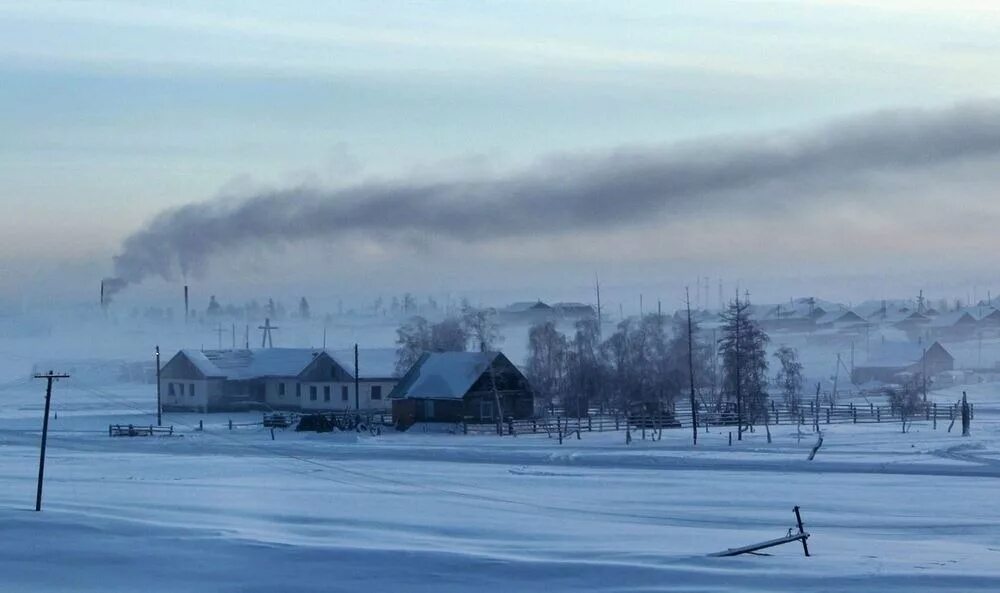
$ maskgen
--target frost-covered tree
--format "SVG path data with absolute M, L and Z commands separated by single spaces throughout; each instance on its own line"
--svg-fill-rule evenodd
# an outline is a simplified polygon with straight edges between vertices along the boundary
M 431 330 L 427 320 L 418 316 L 410 319 L 402 324 L 397 330 L 397 355 L 396 370 L 399 375 L 405 374 L 422 355 L 432 348 L 432 339 Z
M 462 312 L 462 323 L 469 337 L 474 343 L 474 348 L 482 352 L 494 350 L 503 340 L 500 330 L 495 309 L 489 308 L 483 309 L 466 306 Z
M 298 309 L 300 319 L 309 319 L 311 315 L 310 308 L 309 304 L 305 296 L 300 298 Z
M 699 390 L 712 387 L 712 370 L 711 366 L 712 352 L 712 345 L 699 340 L 699 328 L 697 322 L 692 321 L 689 340 L 689 331 L 687 319 L 674 321 L 673 336 L 668 345 L 667 355 L 669 378 L 672 390 L 677 394 L 688 388 L 690 384 L 691 367 L 693 367 L 695 387 Z M 692 346 L 693 352 L 689 366 L 689 342 Z
M 797 412 L 801 404 L 801 395 L 803 384 L 802 370 L 803 366 L 798 358 L 798 351 L 788 346 L 782 346 L 774 353 L 774 357 L 778 359 L 780 367 L 775 377 L 775 384 L 781 390 L 786 407 L 793 413 Z
M 909 419 L 923 408 L 925 404 L 922 400 L 919 386 L 921 379 L 917 377 L 913 380 L 907 382 L 901 386 L 890 388 L 886 390 L 886 395 L 892 409 L 900 415 L 902 428 L 902 432 L 907 432 L 908 424 Z
M 528 342 L 528 355 L 526 367 L 526 374 L 530 384 L 537 397 L 547 404 L 552 404 L 562 393 L 564 378 L 566 370 L 566 363 L 568 344 L 566 337 L 558 331 L 554 323 L 550 321 L 536 323 L 529 329 Z
M 596 403 L 607 405 L 611 403 L 612 392 L 609 388 L 608 376 L 609 370 L 603 356 L 598 323 L 595 318 L 585 318 L 576 322 L 574 338 L 567 345 L 563 385 L 561 399 L 564 407 L 567 411 L 585 413 L 590 406 Z
M 468 340 L 468 335 L 460 320 L 453 318 L 447 318 L 430 326 L 430 348 L 435 352 L 458 351 L 465 351 Z
M 750 307 L 749 298 L 742 301 L 737 297 L 722 315 L 723 322 L 722 335 L 718 346 L 723 366 L 723 390 L 735 399 L 738 415 L 744 424 L 753 424 L 760 420 L 767 420 L 767 375 L 768 365 L 766 347 L 769 341 L 769 337 L 750 316 Z

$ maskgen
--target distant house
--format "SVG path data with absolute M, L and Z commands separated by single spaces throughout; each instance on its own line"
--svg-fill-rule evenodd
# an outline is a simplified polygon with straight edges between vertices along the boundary
M 855 366 L 852 377 L 852 382 L 857 385 L 873 381 L 885 383 L 899 383 L 909 377 L 925 374 L 929 377 L 945 371 L 954 370 L 954 358 L 938 341 L 928 345 L 915 342 L 885 342 L 873 351 L 866 362 Z
M 534 322 L 547 320 L 552 318 L 557 314 L 551 306 L 539 300 L 532 302 L 528 301 L 524 302 L 516 302 L 502 308 L 497 311 L 499 317 L 503 320 L 509 322 Z
M 390 406 L 387 396 L 398 380 L 394 375 L 395 351 L 391 349 L 363 349 L 359 351 L 358 393 L 355 397 L 354 362 L 353 350 L 337 351 L 320 349 L 275 348 L 254 350 L 181 350 L 162 367 L 160 384 L 163 410 L 211 412 L 249 410 L 331 411 L 360 409 L 387 411 Z
M 560 302 L 552 304 L 552 308 L 559 317 L 563 319 L 569 319 L 573 320 L 589 318 L 596 318 L 597 314 L 595 308 L 588 304 L 573 302 Z
M 389 396 L 392 403 L 393 420 L 399 428 L 404 430 L 416 422 L 494 422 L 498 417 L 519 419 L 532 417 L 534 411 L 534 395 L 525 377 L 501 352 L 442 352 L 424 354 L 400 380 Z
M 981 325 L 969 311 L 960 310 L 941 314 L 931 319 L 924 327 L 928 334 L 936 338 L 957 339 L 970 339 Z
M 818 329 L 848 329 L 855 328 L 866 325 L 866 320 L 851 310 L 841 310 L 826 313 L 815 320 L 815 324 Z

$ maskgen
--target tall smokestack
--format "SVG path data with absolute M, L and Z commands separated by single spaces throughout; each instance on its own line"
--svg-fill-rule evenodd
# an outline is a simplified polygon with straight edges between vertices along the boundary
M 189 289 L 188 285 L 184 285 L 184 299 L 185 315 L 184 313 L 185 324 L 187 324 L 189 319 Z
M 102 311 L 105 309 L 105 284 L 102 279 L 100 287 L 100 304 Z

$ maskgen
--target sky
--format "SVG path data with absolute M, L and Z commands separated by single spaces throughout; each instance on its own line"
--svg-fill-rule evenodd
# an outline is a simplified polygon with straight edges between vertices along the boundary
M 187 280 L 221 295 L 310 293 L 326 299 L 361 299 L 385 292 L 468 293 L 487 299 L 532 298 L 586 300 L 595 274 L 624 300 L 641 291 L 676 303 L 696 276 L 750 288 L 765 301 L 810 294 L 849 301 L 926 291 L 952 297 L 992 287 L 999 173 L 1000 7 L 989 1 L 826 0 L 601 2 L 556 0 L 545 2 L 0 2 L 0 201 L 0 295 L 7 299 L 89 299 L 102 277 L 127 277 L 131 285 L 120 299 L 149 299 Z

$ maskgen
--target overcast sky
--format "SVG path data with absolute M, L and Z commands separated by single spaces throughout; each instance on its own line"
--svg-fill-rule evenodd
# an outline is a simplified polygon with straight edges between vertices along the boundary
M 162 212 L 197 203 L 218 218 L 261 196 L 305 195 L 339 205 L 325 214 L 355 221 L 339 206 L 347 197 L 419 212 L 426 200 L 433 224 L 406 225 L 315 225 L 298 236 L 294 219 L 283 221 L 282 237 L 207 246 L 197 280 L 226 294 L 249 291 L 357 295 L 404 289 L 581 299 L 595 271 L 612 286 L 674 298 L 695 274 L 753 287 L 764 298 L 813 293 L 847 300 L 925 287 L 931 292 L 983 290 L 996 279 L 998 153 L 992 135 L 970 148 L 961 142 L 972 128 L 996 128 L 1000 90 L 1000 8 L 993 1 L 845 0 L 650 2 L 421 2 L 45 2 L 0 2 L 0 189 L 6 215 L 0 218 L 0 292 L 13 296 L 59 289 L 69 295 L 92 292 L 100 277 L 118 273 L 112 260 Z M 683 201 L 716 207 L 680 207 L 669 190 L 660 201 L 645 185 L 640 199 L 601 211 L 608 225 L 574 214 L 578 196 L 600 187 L 606 200 L 617 174 L 624 185 L 643 172 L 703 167 L 714 153 L 762 165 L 766 178 L 736 177 L 720 190 L 715 180 L 731 168 L 699 168 L 699 184 Z M 467 212 L 450 223 L 467 225 L 469 205 L 483 198 L 494 217 L 507 190 L 525 190 L 510 205 L 526 216 L 500 217 L 495 224 L 518 226 L 509 232 L 460 233 L 437 224 L 456 199 Z M 931 152 L 941 138 L 952 148 L 922 161 L 910 154 L 865 166 L 856 159 L 821 160 L 827 137 L 846 154 L 875 137 L 887 150 L 914 145 L 908 121 Z M 816 155 L 808 181 L 775 171 L 774 152 L 753 152 L 757 144 Z M 370 189 L 422 190 L 404 207 Z M 647 168 L 620 168 L 622 154 L 638 158 Z M 533 207 L 541 218 L 554 215 L 551 226 L 531 221 Z M 421 191 L 445 186 L 448 195 Z M 163 284 L 153 272 L 145 285 Z

